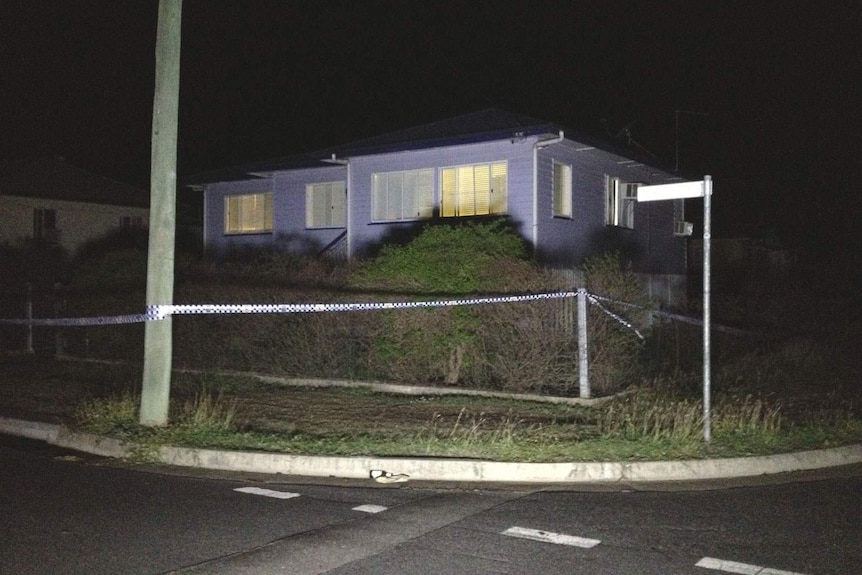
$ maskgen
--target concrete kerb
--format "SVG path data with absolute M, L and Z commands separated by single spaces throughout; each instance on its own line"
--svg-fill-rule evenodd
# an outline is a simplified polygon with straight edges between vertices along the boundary
M 158 463 L 185 467 L 296 476 L 348 479 L 367 479 L 372 468 L 408 475 L 411 480 L 424 481 L 585 484 L 591 483 L 688 481 L 749 477 L 826 468 L 862 463 L 862 444 L 842 447 L 776 455 L 704 460 L 636 462 L 581 462 L 547 463 L 502 462 L 456 459 L 428 458 L 344 457 L 308 456 L 254 452 L 241 452 L 164 446 L 148 454 Z M 141 447 L 135 444 L 71 430 L 62 426 L 0 417 L 0 433 L 41 440 L 51 445 L 106 457 L 125 458 L 140 451 Z
M 54 442 L 61 428 L 60 425 L 16 419 L 0 417 L 0 433 L 37 440 L 44 441 L 48 443 Z

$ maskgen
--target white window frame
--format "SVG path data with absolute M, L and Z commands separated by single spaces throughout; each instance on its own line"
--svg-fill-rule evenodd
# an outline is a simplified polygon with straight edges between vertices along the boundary
M 434 204 L 434 172 L 432 168 L 423 169 L 372 173 L 372 193 L 371 222 L 405 221 L 429 218 L 433 216 Z
M 634 229 L 634 218 L 635 206 L 637 202 L 637 191 L 638 183 L 624 181 L 617 177 L 606 176 L 606 221 L 607 225 L 630 229 Z
M 229 194 L 224 197 L 224 233 L 227 235 L 271 233 L 273 229 L 273 192 L 257 192 L 244 194 Z
M 506 214 L 508 210 L 508 166 L 506 161 L 492 162 L 446 167 L 440 169 L 440 217 L 461 217 Z M 486 177 L 488 185 L 486 190 L 477 187 L 478 182 L 480 186 Z M 488 197 L 481 197 L 484 191 Z
M 572 165 L 555 161 L 553 163 L 553 217 L 572 218 Z
M 120 228 L 129 230 L 128 229 L 138 230 L 144 228 L 144 224 L 143 217 L 139 215 L 135 216 L 125 215 L 127 216 L 120 216 Z
M 54 208 L 35 208 L 33 214 L 33 238 L 37 240 L 50 240 L 58 235 L 57 220 L 57 210 Z
M 346 181 L 332 181 L 310 183 L 306 185 L 306 228 L 310 229 L 333 228 L 344 228 L 346 224 Z

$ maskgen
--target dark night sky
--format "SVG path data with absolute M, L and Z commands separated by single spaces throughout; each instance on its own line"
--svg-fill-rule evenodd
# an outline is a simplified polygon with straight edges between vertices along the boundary
M 562 124 L 574 131 L 613 138 L 627 127 L 634 142 L 653 153 L 659 165 L 675 165 L 675 110 L 694 112 L 679 115 L 679 167 L 688 176 L 714 175 L 715 235 L 776 232 L 788 245 L 858 241 L 848 228 L 856 225 L 862 176 L 859 90 L 862 18 L 858 0 L 744 1 L 695 0 L 482 2 L 446 1 L 250 1 L 184 0 L 178 175 L 316 149 L 492 106 Z M 0 159 L 60 154 L 78 166 L 148 188 L 157 0 L 3 0 L 0 10 L 2 93 L 0 97 Z

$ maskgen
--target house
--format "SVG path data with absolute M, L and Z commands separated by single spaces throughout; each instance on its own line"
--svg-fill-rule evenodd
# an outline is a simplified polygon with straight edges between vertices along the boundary
M 93 174 L 72 165 L 60 157 L 8 161 L 0 163 L 0 222 L 0 243 L 14 244 L 29 240 L 59 246 L 69 253 L 73 253 L 85 243 L 122 227 L 133 228 L 147 227 L 149 219 L 149 195 L 146 191 Z
M 714 289 L 728 288 L 736 290 L 759 283 L 771 283 L 776 284 L 785 280 L 790 274 L 797 262 L 797 254 L 785 247 L 776 238 L 732 237 L 730 238 L 712 238 L 710 260 Z M 693 276 L 703 276 L 703 240 L 698 238 L 693 238 L 688 247 L 689 271 Z
M 667 278 L 683 292 L 686 269 L 686 239 L 691 227 L 683 221 L 683 201 L 636 203 L 637 184 L 658 184 L 680 180 L 675 176 L 601 143 L 575 135 L 554 124 L 497 109 L 489 109 L 307 154 L 234 168 L 193 178 L 192 187 L 204 192 L 204 245 L 210 253 L 250 246 L 337 253 L 351 259 L 368 253 L 388 236 L 436 218 L 503 216 L 510 218 L 542 263 L 562 269 L 574 269 L 590 256 L 615 249 L 632 261 L 636 272 Z

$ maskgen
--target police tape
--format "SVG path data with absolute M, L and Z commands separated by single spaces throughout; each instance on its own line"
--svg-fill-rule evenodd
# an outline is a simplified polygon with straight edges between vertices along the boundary
M 414 301 L 308 304 L 251 304 L 171 305 L 149 306 L 147 315 L 156 320 L 172 315 L 218 314 L 303 313 L 388 310 L 461 306 L 468 305 L 494 304 L 556 299 L 576 297 L 577 292 L 551 292 L 549 293 L 439 300 L 421 301 Z
M 607 298 L 602 298 L 588 293 L 588 300 L 595 305 L 606 314 L 628 329 L 634 332 L 641 341 L 642 342 L 646 341 L 645 337 L 640 332 L 633 324 L 622 317 L 606 308 L 599 300 L 612 301 Z
M 31 326 L 54 326 L 65 327 L 116 325 L 157 321 L 176 315 L 251 314 L 280 314 L 388 310 L 446 307 L 469 305 L 494 304 L 572 298 L 578 295 L 578 291 L 557 291 L 544 293 L 418 301 L 331 303 L 251 304 L 176 304 L 147 306 L 146 313 L 95 317 L 61 318 L 0 319 L 0 325 L 5 324 Z M 633 332 L 644 342 L 644 337 L 632 323 L 607 308 L 602 302 L 645 310 L 643 306 L 613 299 L 586 292 L 587 300 L 622 325 Z M 656 310 L 648 310 L 652 314 L 690 323 L 702 323 L 702 320 Z M 713 326 L 717 329 L 741 335 L 751 335 L 746 331 L 720 326 Z
M 97 317 L 59 318 L 0 319 L 0 324 L 34 326 L 93 326 L 141 323 L 149 320 L 147 314 L 131 314 L 129 315 L 101 316 Z
M 181 315 L 310 313 L 356 311 L 393 310 L 419 308 L 428 308 L 507 303 L 572 298 L 577 296 L 576 290 L 544 293 L 437 300 L 380 302 L 338 303 L 246 304 L 187 304 L 153 305 L 147 306 L 146 313 L 96 317 L 68 318 L 46 318 L 0 319 L 0 324 L 39 326 L 88 326 L 138 323 L 162 320 L 170 316 Z

